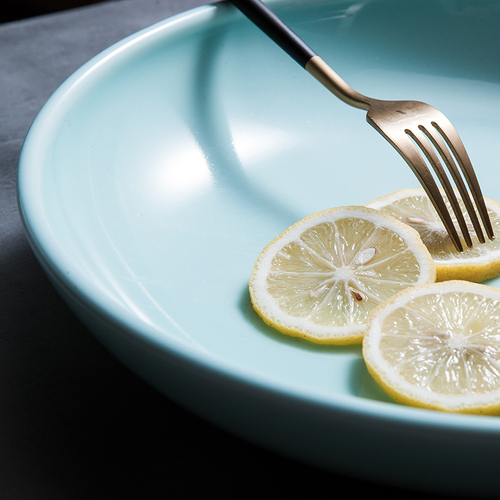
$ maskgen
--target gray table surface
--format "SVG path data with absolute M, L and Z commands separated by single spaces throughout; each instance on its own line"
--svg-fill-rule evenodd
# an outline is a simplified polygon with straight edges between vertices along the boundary
M 47 99 L 68 76 L 97 53 L 124 37 L 165 18 L 206 3 L 202 0 L 120 0 L 0 25 L 0 499 L 101 499 L 116 493 L 117 498 L 198 498 L 212 491 L 233 499 L 243 491 L 264 497 L 295 495 L 311 498 L 326 491 L 341 496 L 382 494 L 387 498 L 417 498 L 418 494 L 356 480 L 333 472 L 320 470 L 268 452 L 216 428 L 178 406 L 146 385 L 111 356 L 75 318 L 45 278 L 24 237 L 16 203 L 16 173 L 19 154 L 29 126 Z

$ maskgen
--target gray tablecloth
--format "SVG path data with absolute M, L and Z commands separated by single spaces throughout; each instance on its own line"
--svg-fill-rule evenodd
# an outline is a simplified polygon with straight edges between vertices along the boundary
M 182 498 L 200 498 L 212 493 L 234 499 L 243 493 L 270 498 L 274 496 L 313 498 L 323 496 L 383 495 L 387 498 L 417 498 L 417 494 L 367 483 L 304 465 L 256 447 L 214 427 L 179 407 L 146 385 L 111 356 L 74 317 L 47 281 L 24 238 L 16 203 L 16 168 L 23 140 L 32 121 L 46 100 L 69 75 L 97 53 L 124 37 L 164 18 L 205 3 L 201 0 L 121 0 L 0 25 L 0 499 L 68 500 L 109 498 L 111 494 L 121 499 Z

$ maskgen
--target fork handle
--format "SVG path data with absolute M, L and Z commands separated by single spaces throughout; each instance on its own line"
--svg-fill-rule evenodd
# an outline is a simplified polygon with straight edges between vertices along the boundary
M 301 39 L 260 0 L 229 0 L 235 6 L 278 45 L 299 64 L 336 96 L 347 104 L 357 108 L 368 110 L 371 104 L 370 99 L 354 90 L 335 72 Z
M 263 3 L 259 0 L 231 0 L 231 3 L 234 5 L 258 27 L 288 54 L 299 64 L 304 68 L 309 60 L 317 54 L 302 40 L 280 19 Z

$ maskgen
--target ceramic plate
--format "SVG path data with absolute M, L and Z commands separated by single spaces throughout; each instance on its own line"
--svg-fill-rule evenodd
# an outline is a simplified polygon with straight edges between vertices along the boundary
M 339 102 L 229 4 L 224 3 L 194 10 L 165 21 L 120 42 L 85 65 L 58 89 L 33 123 L 22 152 L 19 175 L 20 207 L 33 249 L 57 289 L 90 330 L 125 364 L 169 397 L 225 429 L 281 453 L 340 472 L 387 483 L 444 492 L 494 492 L 499 485 L 497 467 L 500 448 L 500 418 L 455 415 L 403 407 L 387 398 L 366 371 L 359 347 L 327 347 L 289 338 L 264 325 L 251 307 L 247 285 L 253 265 L 262 248 L 289 225 L 314 212 L 339 205 L 360 205 L 400 188 L 419 186 L 412 173 L 389 144 L 365 122 L 365 113 Z M 488 197 L 499 199 L 500 178 L 497 174 L 498 111 L 500 104 L 500 4 L 495 1 L 303 1 L 268 2 L 270 6 L 358 92 L 383 99 L 415 99 L 430 103 L 445 113 L 460 133 Z

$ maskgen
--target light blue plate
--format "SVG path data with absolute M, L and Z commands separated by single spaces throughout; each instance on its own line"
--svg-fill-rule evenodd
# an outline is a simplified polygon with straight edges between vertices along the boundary
M 78 70 L 49 100 L 30 129 L 20 160 L 19 181 L 20 206 L 32 247 L 53 283 L 83 322 L 123 363 L 168 396 L 217 425 L 278 452 L 345 473 L 381 482 L 450 493 L 491 492 L 499 489 L 500 418 L 453 415 L 404 407 L 390 401 L 367 374 L 359 347 L 323 347 L 283 336 L 263 324 L 250 305 L 246 282 L 262 248 L 287 226 L 318 210 L 341 205 L 359 205 L 400 188 L 419 186 L 412 173 L 391 147 L 365 121 L 364 112 L 349 107 L 333 97 L 234 8 L 221 4 L 197 9 L 151 27 L 115 45 Z M 422 100 L 435 106 L 450 118 L 465 142 L 487 196 L 499 199 L 498 150 L 500 91 L 500 4 L 496 1 L 301 1 L 268 2 L 272 8 L 358 91 L 377 98 Z

